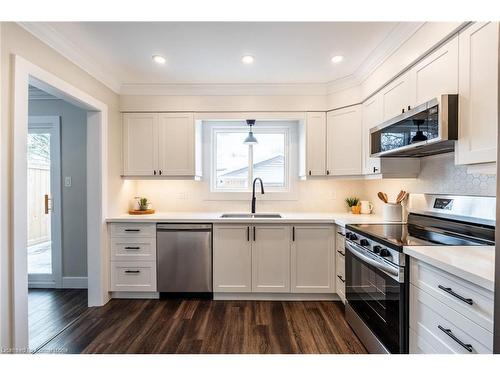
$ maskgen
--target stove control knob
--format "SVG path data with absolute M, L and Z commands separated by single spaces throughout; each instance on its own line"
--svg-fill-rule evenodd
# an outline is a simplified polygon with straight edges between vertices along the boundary
M 353 241 L 358 239 L 357 235 L 353 233 L 351 233 L 349 237 L 350 240 L 354 240 Z
M 374 247 L 373 245 L 373 252 L 379 254 L 382 249 L 383 248 L 379 245 L 375 245 Z
M 390 255 L 390 252 L 386 249 L 380 249 L 380 251 L 379 255 L 383 257 L 386 257 Z
M 360 241 L 360 245 L 363 246 L 369 246 L 369 241 L 365 239 L 361 239 Z

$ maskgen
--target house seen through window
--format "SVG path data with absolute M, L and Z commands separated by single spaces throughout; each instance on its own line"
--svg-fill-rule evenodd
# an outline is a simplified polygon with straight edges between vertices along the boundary
M 272 191 L 286 191 L 289 185 L 288 178 L 288 128 L 254 128 L 254 134 L 258 141 L 255 145 L 244 144 L 244 140 L 248 134 L 248 128 L 242 125 L 241 128 L 214 129 L 212 141 L 213 153 L 213 162 L 212 181 L 213 189 L 217 191 L 250 191 L 253 178 L 260 177 L 263 181 L 265 187 Z

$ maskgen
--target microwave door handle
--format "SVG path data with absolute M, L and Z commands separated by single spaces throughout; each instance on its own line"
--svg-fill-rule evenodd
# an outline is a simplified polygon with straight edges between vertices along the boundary
M 346 247 L 350 253 L 366 263 L 371 265 L 375 267 L 380 270 L 393 279 L 401 283 L 403 282 L 401 275 L 397 267 L 392 267 L 384 262 L 380 260 L 375 259 L 364 254 L 363 251 L 358 249 L 356 245 L 350 242 L 346 241 Z

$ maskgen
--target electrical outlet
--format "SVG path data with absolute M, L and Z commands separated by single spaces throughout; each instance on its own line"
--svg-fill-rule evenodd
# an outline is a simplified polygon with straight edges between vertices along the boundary
M 71 187 L 72 185 L 72 177 L 70 176 L 66 176 L 64 179 L 64 186 L 67 187 Z

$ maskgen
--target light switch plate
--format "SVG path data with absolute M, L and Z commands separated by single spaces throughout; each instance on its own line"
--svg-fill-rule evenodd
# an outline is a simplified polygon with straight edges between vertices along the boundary
M 66 176 L 64 179 L 64 186 L 67 187 L 71 187 L 72 185 L 72 180 L 71 176 Z

